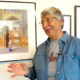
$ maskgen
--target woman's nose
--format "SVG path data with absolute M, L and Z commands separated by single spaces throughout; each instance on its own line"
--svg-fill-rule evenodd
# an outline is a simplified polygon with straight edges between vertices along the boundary
M 48 22 L 45 22 L 41 25 L 45 28 L 48 26 Z

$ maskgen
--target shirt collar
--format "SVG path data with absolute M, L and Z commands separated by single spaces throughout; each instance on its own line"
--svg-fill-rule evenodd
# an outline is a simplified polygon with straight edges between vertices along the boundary
M 69 34 L 65 31 L 63 37 L 59 40 L 62 41 L 65 43 L 67 42 L 70 36 L 71 35 L 67 35 Z
M 66 43 L 70 36 L 71 35 L 67 35 L 69 34 L 65 31 L 63 37 L 58 41 L 64 41 L 62 42 Z M 48 36 L 47 41 L 48 45 L 50 42 L 50 38 Z

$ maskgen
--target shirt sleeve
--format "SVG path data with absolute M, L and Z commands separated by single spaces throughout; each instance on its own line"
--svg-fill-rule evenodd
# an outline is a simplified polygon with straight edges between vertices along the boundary
M 79 59 L 80 59 L 80 39 L 76 39 L 75 42 L 75 49 L 74 52 L 75 50 L 73 57 Z
M 30 71 L 29 75 L 25 75 L 25 77 L 27 77 L 31 79 L 31 80 L 35 80 L 36 76 L 35 69 L 33 65 L 30 69 Z

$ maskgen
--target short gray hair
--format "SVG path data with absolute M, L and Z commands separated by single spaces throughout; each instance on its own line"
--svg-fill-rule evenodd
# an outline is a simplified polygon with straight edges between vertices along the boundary
M 51 7 L 44 9 L 41 13 L 41 18 L 45 17 L 48 13 L 49 14 L 55 17 L 59 20 L 60 20 L 60 21 L 64 19 L 62 14 L 60 10 L 58 8 L 52 7 Z

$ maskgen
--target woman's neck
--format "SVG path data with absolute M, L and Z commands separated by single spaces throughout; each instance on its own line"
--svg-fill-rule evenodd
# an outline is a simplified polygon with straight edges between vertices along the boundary
M 59 32 L 55 33 L 56 34 L 52 36 L 51 35 L 50 40 L 57 40 L 61 38 L 64 34 L 63 32 Z

